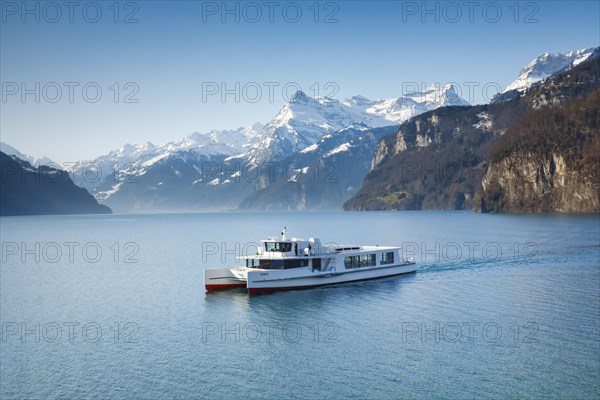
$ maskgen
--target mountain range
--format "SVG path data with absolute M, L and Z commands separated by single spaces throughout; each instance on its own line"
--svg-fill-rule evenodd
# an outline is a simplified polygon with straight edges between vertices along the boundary
M 505 88 L 502 92 L 497 94 L 492 100 L 492 102 L 505 101 L 515 97 L 521 95 L 533 86 L 558 73 L 572 68 L 583 62 L 593 55 L 597 48 L 587 48 L 585 49 L 575 50 L 564 53 L 553 52 L 553 53 L 546 52 L 540 55 L 531 61 L 521 69 L 518 78 Z
M 195 132 L 179 140 L 158 146 L 148 142 L 143 144 L 128 144 L 96 159 L 78 162 L 71 174 L 74 183 L 90 191 L 97 199 L 117 212 L 216 210 L 237 209 L 274 210 L 340 209 L 347 200 L 358 194 L 364 178 L 379 166 L 389 156 L 410 148 L 425 150 L 446 142 L 436 120 L 445 114 L 455 119 L 453 123 L 444 121 L 456 142 L 474 141 L 483 145 L 473 147 L 471 155 L 473 163 L 486 158 L 495 139 L 511 126 L 527 107 L 518 101 L 512 106 L 506 106 L 511 100 L 522 97 L 554 76 L 578 66 L 597 53 L 597 49 L 584 49 L 565 53 L 544 53 L 523 67 L 516 80 L 494 98 L 490 105 L 472 106 L 459 96 L 457 88 L 452 85 L 433 86 L 419 92 L 405 94 L 399 98 L 370 100 L 362 96 L 355 96 L 341 101 L 325 97 L 312 98 L 301 92 L 296 93 L 269 122 L 230 130 L 215 130 L 204 133 Z M 472 207 L 478 188 L 476 182 L 473 187 L 454 195 L 452 208 Z M 35 164 L 51 163 L 48 159 L 33 159 L 2 143 L 7 153 Z M 447 146 L 445 155 L 461 154 L 459 147 Z M 447 200 L 437 204 L 419 203 L 418 208 L 436 208 Z M 402 192 L 392 191 L 390 201 L 394 203 Z M 362 209 L 354 199 L 347 208 Z M 420 163 L 422 154 L 414 153 L 414 161 Z M 484 170 L 478 170 L 475 182 L 483 176 Z M 464 118 L 464 122 L 457 122 L 456 118 Z
M 380 141 L 374 156 L 373 168 L 366 177 L 359 192 L 343 206 L 348 210 L 472 209 L 484 212 L 600 212 L 600 116 L 598 107 L 600 92 L 600 49 L 595 49 L 585 60 L 568 69 L 562 69 L 544 80 L 530 86 L 519 95 L 508 100 L 468 107 L 447 107 L 422 114 L 401 125 L 396 134 L 387 136 Z
M 468 102 L 458 96 L 454 86 L 448 85 L 388 100 L 371 100 L 358 96 L 342 101 L 329 98 L 312 98 L 301 92 L 296 93 L 266 125 L 257 123 L 249 127 L 225 131 L 213 131 L 203 134 L 196 132 L 178 141 L 159 146 L 148 143 L 141 145 L 128 145 L 96 159 L 79 163 L 73 171 L 74 182 L 89 190 L 103 203 L 120 212 L 185 210 L 260 209 L 339 209 L 343 203 L 358 190 L 360 183 L 370 168 L 372 155 L 378 140 L 385 135 L 396 131 L 400 123 L 422 112 L 448 105 L 467 106 Z

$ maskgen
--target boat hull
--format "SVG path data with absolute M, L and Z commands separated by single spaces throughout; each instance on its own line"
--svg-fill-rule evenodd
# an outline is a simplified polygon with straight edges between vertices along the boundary
M 348 271 L 337 274 L 324 274 L 312 276 L 267 279 L 258 272 L 249 272 L 247 286 L 249 294 L 254 295 L 280 291 L 299 290 L 331 285 L 345 283 L 363 281 L 383 278 L 415 272 L 417 268 L 415 262 L 380 268 Z
M 244 283 L 224 283 L 220 284 L 206 284 L 205 287 L 208 292 L 223 290 L 233 289 L 238 288 L 246 288 L 248 284 Z
M 204 271 L 205 287 L 207 291 L 214 291 L 238 288 L 246 288 L 247 286 L 246 274 L 243 269 L 218 268 L 220 269 L 207 269 Z

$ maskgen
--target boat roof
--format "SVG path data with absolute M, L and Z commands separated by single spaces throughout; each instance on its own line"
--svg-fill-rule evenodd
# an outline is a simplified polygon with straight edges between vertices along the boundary
M 400 250 L 401 247 L 372 245 L 373 246 L 340 245 L 333 246 L 327 246 L 335 251 L 325 252 L 309 255 L 300 254 L 296 255 L 285 255 L 279 252 L 264 252 L 260 254 L 245 256 L 238 256 L 237 259 L 257 259 L 261 258 L 282 259 L 310 259 L 332 257 L 338 254 L 356 254 L 356 255 L 378 251 L 385 251 Z

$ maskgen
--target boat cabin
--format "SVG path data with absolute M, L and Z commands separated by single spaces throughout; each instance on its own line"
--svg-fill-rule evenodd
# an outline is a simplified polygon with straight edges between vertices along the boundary
M 320 269 L 325 265 L 329 265 L 330 258 L 336 253 L 332 250 L 323 246 L 318 238 L 310 238 L 307 240 L 300 238 L 294 238 L 288 239 L 286 230 L 284 228 L 281 239 L 270 237 L 265 240 L 261 240 L 261 245 L 258 249 L 256 256 L 244 257 L 247 268 L 272 269 L 285 269 L 303 267 L 307 267 L 315 269 Z
M 323 253 L 323 246 L 318 238 L 311 238 L 307 241 L 300 238 L 293 238 L 289 240 L 277 240 L 274 238 L 269 238 L 265 240 L 261 240 L 262 245 L 258 251 L 259 255 L 266 255 L 271 258 L 286 257 L 302 257 L 313 256 L 317 254 Z
M 357 270 L 358 269 L 389 266 L 409 261 L 401 256 L 398 248 L 381 246 L 349 246 L 337 245 L 333 246 L 327 245 L 323 246 L 318 238 L 310 238 L 306 240 L 299 238 L 287 239 L 285 228 L 280 239 L 272 237 L 262 240 L 256 255 L 243 257 L 247 268 L 268 269 L 289 269 L 302 267 L 323 271 L 331 269 L 339 271 Z

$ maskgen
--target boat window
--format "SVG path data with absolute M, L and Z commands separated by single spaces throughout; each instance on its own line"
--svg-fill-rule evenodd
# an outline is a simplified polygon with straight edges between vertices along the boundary
M 303 267 L 307 267 L 308 265 L 308 259 L 295 259 L 291 260 L 284 260 L 284 269 L 294 268 Z
M 300 259 L 282 260 L 264 259 L 260 259 L 260 262 L 258 268 L 265 269 L 286 269 L 302 267 L 308 267 L 308 259 Z
M 362 254 L 364 255 L 350 256 L 346 256 L 344 259 L 345 268 L 353 268 L 371 266 L 376 266 L 376 254 Z
M 283 269 L 283 260 L 262 259 L 260 259 L 259 266 L 259 268 L 264 269 Z
M 375 254 L 366 254 L 360 256 L 360 267 L 371 266 L 377 265 L 376 264 L 376 259 Z
M 344 265 L 346 269 L 359 267 L 358 266 L 359 263 L 358 256 L 346 256 L 344 259 Z
M 265 250 L 268 252 L 288 252 L 292 250 L 292 245 L 291 243 L 281 242 L 265 242 Z
M 381 253 L 380 256 L 381 256 L 380 260 L 380 264 L 390 264 L 394 263 L 394 252 L 387 252 L 385 253 Z

